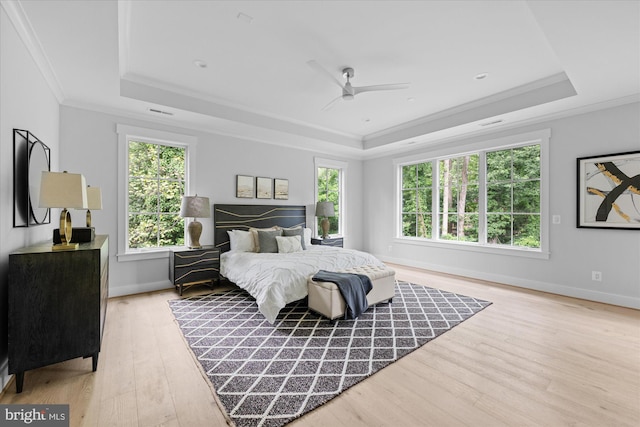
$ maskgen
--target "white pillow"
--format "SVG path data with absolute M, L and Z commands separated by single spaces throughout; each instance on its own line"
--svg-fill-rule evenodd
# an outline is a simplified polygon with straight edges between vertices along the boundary
M 301 241 L 300 236 L 275 236 L 278 248 L 278 253 L 291 253 L 295 252 L 302 251 Z
M 305 247 L 309 248 L 311 246 L 311 242 L 312 230 L 309 228 L 305 228 L 304 231 L 304 237 Z
M 255 250 L 253 237 L 249 231 L 237 230 L 227 231 L 230 239 L 230 251 L 250 252 L 254 252 Z

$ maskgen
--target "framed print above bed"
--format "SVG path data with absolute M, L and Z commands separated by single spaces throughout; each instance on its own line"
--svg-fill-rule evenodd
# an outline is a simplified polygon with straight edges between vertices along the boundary
M 254 177 L 250 176 L 240 175 L 236 175 L 236 198 L 254 198 Z
M 640 151 L 632 152 L 577 158 L 577 227 L 582 228 L 640 229 Z
M 257 187 L 256 196 L 259 199 L 271 199 L 273 196 L 273 183 L 271 178 L 257 177 L 256 180 L 256 189 Z
M 288 180 L 286 179 L 282 179 L 274 178 L 274 198 L 281 200 L 288 200 L 289 191 Z

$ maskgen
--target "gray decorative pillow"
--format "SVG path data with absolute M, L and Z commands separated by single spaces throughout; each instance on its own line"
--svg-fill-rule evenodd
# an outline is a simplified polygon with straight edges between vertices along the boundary
M 278 249 L 277 242 L 275 238 L 277 236 L 281 236 L 283 231 L 279 229 L 277 230 L 258 230 L 257 232 L 259 244 L 259 253 L 277 253 Z
M 306 248 L 304 240 L 304 229 L 301 227 L 296 227 L 294 228 L 286 228 L 282 229 L 283 233 L 282 236 L 300 236 L 301 244 L 303 250 L 306 250 Z

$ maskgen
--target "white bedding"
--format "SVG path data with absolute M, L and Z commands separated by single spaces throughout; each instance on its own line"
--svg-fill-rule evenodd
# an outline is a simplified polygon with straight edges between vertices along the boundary
M 308 245 L 307 250 L 291 253 L 259 253 L 232 251 L 221 254 L 221 274 L 235 284 L 249 292 L 256 300 L 259 310 L 270 323 L 274 323 L 279 312 L 286 304 L 304 298 L 307 294 L 307 278 L 321 269 L 331 271 L 339 270 L 362 265 L 376 265 L 383 266 L 384 264 L 372 255 L 361 251 L 318 245 Z

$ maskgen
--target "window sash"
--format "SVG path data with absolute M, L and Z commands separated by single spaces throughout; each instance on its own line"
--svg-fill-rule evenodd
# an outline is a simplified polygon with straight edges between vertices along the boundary
M 337 237 L 346 235 L 346 227 L 345 214 L 347 210 L 345 193 L 347 176 L 347 169 L 348 163 L 329 159 L 316 158 L 314 159 L 315 167 L 315 205 L 319 201 L 325 201 L 329 196 L 329 192 L 318 187 L 319 175 L 320 169 L 329 169 L 338 171 L 338 191 L 330 191 L 337 200 L 335 221 L 337 220 L 337 231 L 331 234 L 331 236 Z M 316 217 L 314 223 L 315 228 L 314 233 L 319 236 L 319 222 L 321 218 Z
M 133 144 L 144 144 L 153 148 L 154 156 L 147 159 L 154 162 L 153 173 L 146 175 L 132 175 L 131 167 L 127 178 L 129 191 L 129 196 L 127 210 L 127 250 L 149 248 L 160 248 L 180 245 L 184 243 L 184 221 L 179 217 L 180 209 L 180 199 L 173 199 L 163 198 L 163 194 L 183 195 L 186 182 L 186 163 L 188 147 L 142 141 L 138 139 L 128 139 L 128 160 L 131 161 Z M 161 173 L 162 165 L 162 154 L 163 147 L 177 148 L 182 151 L 183 164 L 180 173 L 176 176 L 170 173 L 166 175 Z M 147 191 L 156 193 L 150 205 L 144 202 L 134 205 L 131 198 L 132 183 L 147 187 Z M 133 221 L 146 220 L 155 236 L 151 236 L 136 243 L 131 233 L 134 229 L 131 226 Z M 176 229 L 172 224 L 179 222 L 183 224 L 182 241 L 178 238 L 175 245 L 165 245 L 162 241 L 167 238 L 167 233 Z M 174 205 L 174 210 L 166 211 L 162 208 L 162 202 Z M 132 208 L 144 208 L 137 210 Z M 136 231 L 140 230 L 139 226 Z
M 512 252 L 513 255 L 522 255 L 518 252 L 532 253 L 533 257 L 548 257 L 549 238 L 548 231 L 548 143 L 551 131 L 547 129 L 526 134 L 512 136 L 489 141 L 481 141 L 461 146 L 464 150 L 437 149 L 428 157 L 418 154 L 394 160 L 397 170 L 397 179 L 396 242 L 412 243 L 438 246 L 455 244 L 464 249 L 501 253 Z M 539 175 L 534 178 L 512 180 L 518 183 L 538 182 L 539 202 L 537 212 L 520 211 L 516 208 L 510 209 L 509 215 L 517 217 L 533 214 L 538 218 L 537 223 L 539 238 L 539 247 L 533 248 L 516 244 L 498 245 L 487 241 L 487 215 L 493 213 L 487 211 L 486 199 L 487 185 L 486 154 L 498 151 L 513 150 L 538 144 L 540 151 Z M 437 170 L 438 163 L 443 159 L 460 157 L 467 154 L 477 154 L 479 167 L 478 174 L 478 229 L 478 242 L 460 242 L 441 239 L 439 215 L 441 215 L 439 191 L 441 187 L 438 182 L 441 173 Z M 403 202 L 405 192 L 415 190 L 415 187 L 408 188 L 403 178 L 404 167 L 425 164 L 432 164 L 432 208 L 430 212 L 406 212 Z M 431 236 L 423 236 L 418 233 L 411 235 L 404 235 L 408 232 L 416 231 L 415 225 L 411 230 L 407 229 L 407 216 L 420 214 L 431 216 Z M 518 217 L 515 223 L 523 219 Z M 511 229 L 515 225 L 512 220 Z
M 120 124 L 117 124 L 116 129 L 118 136 L 118 201 L 118 230 L 118 238 L 117 257 L 118 261 L 131 261 L 160 258 L 168 258 L 171 246 L 162 246 L 143 248 L 129 248 L 129 141 L 133 141 L 177 147 L 185 149 L 184 194 L 191 194 L 191 188 L 195 188 L 195 180 L 196 172 L 195 163 L 197 144 L 197 138 L 192 136 Z

